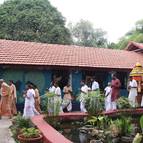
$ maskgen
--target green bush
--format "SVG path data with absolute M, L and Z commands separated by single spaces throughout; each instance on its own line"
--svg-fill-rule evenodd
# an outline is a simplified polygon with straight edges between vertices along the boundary
M 95 115 L 100 112 L 104 110 L 104 96 L 100 94 L 97 92 L 89 92 L 88 98 L 86 100 L 86 108 L 89 114 L 91 115 Z
M 23 128 L 28 128 L 32 126 L 30 119 L 26 119 L 21 116 L 21 114 L 18 114 L 18 115 L 12 118 L 12 123 L 13 123 L 11 127 L 10 128 L 12 132 L 14 138 L 17 142 L 17 135 L 21 132 L 19 131 Z
M 131 123 L 131 119 L 129 116 L 128 118 L 124 116 L 122 116 L 122 117 L 113 121 L 111 121 L 111 125 L 113 125 L 114 124 L 118 129 L 120 131 L 120 135 L 124 135 L 122 136 L 127 135 L 128 135 L 132 132 L 133 128 L 132 124 Z
M 48 112 L 49 115 L 56 116 L 58 115 L 60 111 L 61 101 L 55 98 L 55 94 L 54 93 L 50 93 L 48 92 L 42 96 L 41 97 L 41 101 L 42 111 L 43 111 L 47 114 Z
M 110 121 L 110 118 L 106 116 L 92 116 L 87 120 L 87 124 L 91 125 L 98 128 L 99 129 L 105 129 L 108 125 Z
M 48 98 L 46 94 L 45 94 L 41 96 L 41 101 L 40 106 L 41 104 L 41 110 L 45 112 L 47 111 L 47 108 Z
M 124 109 L 131 108 L 131 106 L 129 102 L 128 98 L 124 97 L 120 97 L 117 101 L 117 107 L 120 109 Z
M 12 118 L 13 125 L 17 126 L 19 128 L 30 127 L 30 119 L 26 119 L 20 114 L 18 114 L 18 115 Z
M 45 94 L 41 96 L 41 107 L 42 111 L 47 112 L 47 106 L 49 98 L 53 97 L 55 94 L 53 93 L 46 92 Z

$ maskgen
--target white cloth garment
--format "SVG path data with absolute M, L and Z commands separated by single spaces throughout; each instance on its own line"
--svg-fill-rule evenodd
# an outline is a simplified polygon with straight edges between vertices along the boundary
M 62 109 L 67 108 L 67 111 L 71 111 L 72 109 L 72 104 L 70 99 L 64 99 L 62 103 L 62 108 L 64 108 Z
M 105 110 L 107 111 L 112 110 L 111 97 L 111 90 L 112 90 L 111 86 L 108 86 L 104 89 L 105 93 Z
M 88 96 L 88 92 L 90 89 L 87 85 L 83 85 L 81 88 L 80 101 L 83 101 L 81 102 L 85 101 L 85 100 Z
M 25 99 L 24 110 L 23 117 L 28 118 L 35 116 L 33 115 L 38 115 L 39 114 L 37 110 L 35 108 L 35 104 L 34 106 L 35 101 L 34 96 L 35 98 L 35 91 L 32 89 L 28 89 L 26 95 Z
M 55 103 L 59 102 L 60 106 L 60 109 L 59 109 L 61 113 L 63 112 L 62 105 L 61 106 L 62 100 L 61 95 L 61 91 L 60 87 L 56 87 L 55 90 L 54 103 Z M 55 108 L 56 108 L 56 107 L 55 106 Z M 54 110 L 55 112 L 55 109 Z
M 86 108 L 85 107 L 85 102 L 82 102 L 81 100 L 80 104 L 80 108 L 81 112 L 87 112 Z
M 48 112 L 50 116 L 54 111 L 54 103 L 55 97 L 49 97 L 48 100 Z M 49 93 L 55 93 L 55 91 L 56 87 L 54 85 L 52 86 L 48 89 L 49 91 Z
M 56 87 L 54 86 L 53 86 L 49 88 L 49 92 L 51 93 L 55 93 L 55 91 Z
M 67 106 L 67 110 L 70 112 L 72 109 L 72 103 L 73 102 L 69 101 L 69 105 Z
M 83 85 L 81 88 L 80 101 L 80 108 L 81 112 L 87 112 L 86 108 L 85 107 L 86 98 L 88 97 L 88 91 L 91 90 L 87 85 Z
M 129 82 L 129 87 L 130 87 L 128 99 L 132 107 L 135 107 L 136 106 L 136 102 L 137 90 L 137 84 L 136 80 L 133 79 L 133 80 Z
M 92 84 L 92 89 L 91 87 L 92 91 L 99 89 L 99 83 L 95 81 L 93 81 Z
M 112 101 L 114 102 L 111 102 L 111 106 L 112 110 L 116 110 L 117 109 L 117 105 L 116 101 Z
M 55 90 L 55 95 L 62 97 L 61 96 L 61 91 L 60 87 L 56 87 Z
M 143 96 L 142 94 L 141 106 L 142 108 L 143 106 Z

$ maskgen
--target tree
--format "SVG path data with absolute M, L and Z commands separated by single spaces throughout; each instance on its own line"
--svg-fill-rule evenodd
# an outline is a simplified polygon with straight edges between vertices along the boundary
M 3 3 L 5 4 L 0 5 L 0 38 L 5 39 L 17 40 L 32 41 L 42 42 L 49 43 L 66 44 L 70 44 L 71 42 L 71 38 L 69 30 L 65 27 L 65 19 L 61 14 L 56 8 L 52 6 L 48 0 L 9 0 L 5 2 Z
M 79 20 L 81 21 L 75 24 L 76 25 L 69 24 L 69 28 L 71 32 L 73 38 L 74 44 L 79 45 L 93 47 L 106 47 L 107 45 L 107 41 L 105 37 L 106 33 L 106 32 L 101 29 L 94 29 L 93 25 L 88 21 L 83 20 Z
M 107 47 L 110 49 L 118 49 L 117 44 L 113 42 L 109 43 L 108 43 Z
M 126 33 L 125 36 L 122 37 L 116 45 L 116 48 L 123 49 L 126 47 L 129 41 L 133 41 L 141 43 L 143 43 L 143 20 L 140 20 L 136 22 L 135 27 L 135 28 Z

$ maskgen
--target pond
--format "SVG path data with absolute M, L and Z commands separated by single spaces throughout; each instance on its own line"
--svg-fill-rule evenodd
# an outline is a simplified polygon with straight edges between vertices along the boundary
M 82 143 L 80 140 L 79 130 L 75 128 L 76 129 L 65 129 L 58 131 L 68 139 L 75 143 Z
M 62 135 L 63 135 L 68 139 L 74 143 L 94 143 L 95 141 L 94 137 L 93 139 L 92 137 L 88 132 L 87 130 L 83 129 L 82 130 L 82 126 L 81 128 L 63 129 L 59 131 Z M 96 138 L 96 143 L 103 143 L 102 140 L 99 139 L 98 141 Z
M 87 117 L 77 121 L 67 120 L 62 120 L 57 118 L 53 119 L 54 118 L 51 119 L 52 123 L 48 118 L 48 123 L 50 124 L 58 131 L 68 139 L 72 141 L 74 143 L 132 143 L 133 140 L 137 133 L 140 132 L 141 134 L 141 129 L 139 125 L 139 119 L 134 119 L 130 117 L 121 115 L 121 117 L 115 118 L 113 119 L 106 116 L 92 116 L 87 118 Z M 135 124 L 134 122 L 135 120 Z
M 68 139 L 72 141 L 74 143 L 89 143 L 90 139 L 88 135 L 88 132 L 86 130 L 82 129 L 81 129 L 84 125 L 84 124 L 83 120 L 79 120 L 81 121 L 73 121 L 75 122 L 71 121 L 65 121 L 60 123 L 60 129 L 57 129 L 58 131 Z

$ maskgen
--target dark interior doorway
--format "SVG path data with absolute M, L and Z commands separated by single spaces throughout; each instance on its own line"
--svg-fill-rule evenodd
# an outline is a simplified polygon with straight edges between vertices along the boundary
M 69 80 L 69 74 L 70 74 L 68 70 L 54 70 L 52 73 L 52 81 L 57 81 L 59 85 L 59 86 L 62 90 L 63 88 L 67 83 Z
M 90 80 L 93 76 L 98 83 L 99 83 L 100 89 L 100 90 L 104 90 L 104 89 L 107 84 L 108 72 L 104 71 L 106 72 L 102 71 L 83 71 L 83 73 L 82 78 L 87 82 L 88 86 L 92 87 L 91 86 L 91 80 Z
M 128 72 L 117 72 L 116 75 L 119 80 L 120 80 L 121 84 L 121 89 L 127 89 L 128 78 L 127 73 Z

